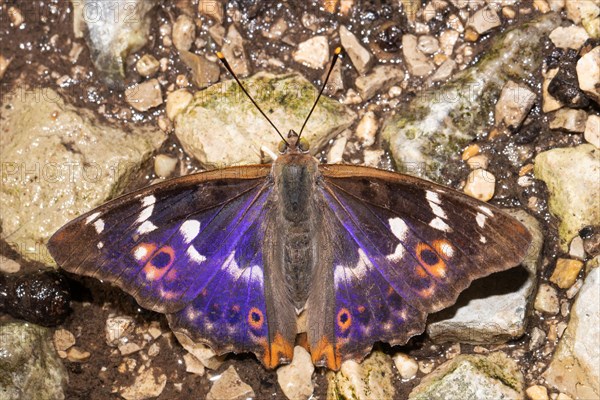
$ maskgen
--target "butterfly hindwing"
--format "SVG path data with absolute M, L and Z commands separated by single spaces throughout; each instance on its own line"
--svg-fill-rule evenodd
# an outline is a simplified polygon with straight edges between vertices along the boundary
M 331 240 L 335 244 L 332 267 L 334 271 L 331 283 L 324 285 L 334 287 L 335 308 L 325 323 L 331 325 L 314 330 L 326 336 L 333 355 L 340 354 L 342 359 L 364 356 L 370 349 L 374 339 L 393 343 L 403 343 L 412 335 L 422 331 L 427 313 L 435 312 L 453 303 L 461 292 L 474 280 L 517 264 L 524 256 L 530 243 L 530 235 L 520 223 L 495 207 L 484 204 L 452 190 L 410 177 L 367 168 L 325 165 L 320 168 L 324 178 L 318 190 L 325 204 L 323 212 L 328 229 L 338 233 Z M 318 346 L 320 338 L 316 336 L 311 346 Z

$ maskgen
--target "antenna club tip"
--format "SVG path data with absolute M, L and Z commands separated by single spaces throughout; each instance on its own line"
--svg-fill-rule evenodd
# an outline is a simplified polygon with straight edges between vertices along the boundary
M 342 47 L 340 46 L 338 46 L 334 51 L 335 54 L 338 55 L 342 52 Z
M 224 56 L 222 52 L 218 51 L 217 50 L 216 55 L 219 59 L 224 59 Z

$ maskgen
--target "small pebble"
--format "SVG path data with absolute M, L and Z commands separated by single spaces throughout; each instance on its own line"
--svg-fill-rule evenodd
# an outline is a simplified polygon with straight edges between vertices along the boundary
M 57 351 L 65 351 L 72 347 L 76 342 L 75 336 L 69 331 L 65 329 L 58 329 L 54 332 L 53 339 L 54 345 Z
M 187 107 L 193 99 L 193 95 L 189 91 L 185 89 L 179 89 L 168 94 L 166 101 L 166 113 L 168 118 L 173 121 L 177 115 L 187 108 Z
M 549 126 L 550 129 L 560 129 L 575 133 L 581 133 L 585 132 L 586 122 L 588 118 L 586 111 L 567 108 L 560 109 L 554 114 L 554 118 L 550 121 Z
M 480 35 L 487 32 L 492 29 L 501 25 L 501 22 L 499 17 L 494 9 L 488 6 L 477 11 L 468 19 L 467 26 L 471 27 Z
M 550 7 L 546 1 L 547 0 L 533 0 L 533 5 L 535 9 L 539 11 L 543 14 L 547 13 L 551 11 Z
M 443 31 L 440 35 L 440 47 L 444 54 L 449 57 L 453 55 L 454 47 L 460 35 L 460 33 L 455 30 L 450 29 Z
M 362 46 L 360 42 L 353 33 L 344 26 L 342 24 L 339 30 L 340 42 L 356 69 L 361 75 L 366 73 L 370 65 L 373 58 L 370 52 L 366 48 Z
M 0 255 L 0 272 L 11 274 L 18 272 L 19 272 L 21 267 L 20 264 L 13 260 Z
M 570 299 L 574 298 L 577 294 L 583 285 L 584 280 L 583 282 L 582 278 L 575 281 L 575 282 L 565 293 L 567 298 Z
M 587 119 L 584 132 L 584 139 L 589 143 L 593 144 L 596 148 L 600 148 L 600 116 L 594 114 L 590 114 Z
M 536 95 L 527 85 L 517 83 L 509 80 L 503 87 L 499 98 L 495 106 L 495 124 L 499 127 L 501 126 L 514 128 L 518 128 L 524 120 L 534 104 L 536 99 Z
M 563 258 L 559 258 L 556 263 L 555 269 L 550 278 L 550 281 L 555 284 L 562 289 L 567 289 L 571 287 L 575 282 L 583 266 L 583 262 L 579 260 L 569 259 Z
M 356 131 L 356 135 L 364 146 L 368 147 L 372 146 L 375 142 L 376 135 L 378 128 L 378 120 L 373 111 L 367 111 L 359 122 Z
M 152 76 L 157 73 L 160 67 L 160 63 L 154 56 L 149 54 L 145 54 L 137 61 L 136 66 L 136 70 L 141 76 L 148 77 Z
M 235 74 L 240 78 L 248 76 L 250 73 L 250 66 L 244 46 L 244 41 L 234 24 L 229 26 L 226 36 L 223 41 L 223 45 L 221 49 L 222 52 Z M 213 4 L 215 0 L 210 0 Z
M 219 379 L 215 380 L 209 392 L 206 397 L 206 400 L 240 399 L 244 399 L 250 397 L 255 397 L 255 394 L 251 386 L 242 381 L 234 367 L 235 366 L 231 366 L 222 373 Z
M 376 149 L 374 150 L 364 150 L 363 152 L 363 156 L 364 160 L 363 163 L 366 167 L 367 166 L 375 168 L 378 168 L 385 153 L 384 150 L 380 149 Z
M 172 33 L 172 38 L 174 46 L 179 50 L 186 50 L 186 51 L 190 49 L 195 39 L 195 32 L 196 26 L 192 18 L 184 14 L 180 14 L 173 26 Z
M 481 149 L 479 145 L 477 144 L 471 144 L 467 146 L 463 152 L 461 157 L 463 161 L 465 161 L 476 155 L 480 153 Z
M 400 376 L 403 378 L 401 379 L 409 380 L 414 378 L 419 370 L 419 366 L 417 362 L 411 357 L 405 354 L 401 353 L 396 353 L 392 358 Z
M 464 192 L 470 196 L 483 201 L 489 201 L 494 196 L 496 179 L 494 175 L 485 169 L 478 168 L 470 172 L 468 176 L 467 181 L 464 188 Z
M 195 357 L 191 354 L 187 353 L 183 356 L 186 367 L 186 372 L 188 372 L 199 376 L 203 376 L 205 373 L 205 368 L 203 364 Z
M 600 46 L 599 45 L 584 55 L 578 60 L 576 68 L 579 86 L 582 91 L 583 91 L 598 104 L 600 104 Z
M 434 361 L 426 360 L 422 360 L 418 362 L 419 370 L 424 374 L 428 374 L 433 370 L 435 366 L 435 362 Z
M 556 396 L 556 400 L 574 400 L 571 397 L 563 393 L 559 393 L 557 397 Z
M 191 71 L 194 84 L 199 88 L 204 88 L 218 81 L 220 76 L 220 67 L 214 62 L 209 60 L 205 57 L 185 50 L 180 50 L 179 53 L 181 59 Z
M 25 21 L 22 13 L 20 9 L 16 7 L 12 6 L 8 8 L 7 12 L 10 20 L 13 27 L 18 27 Z
M 320 69 L 329 61 L 329 42 L 327 36 L 317 36 L 303 42 L 298 45 L 297 50 L 292 54 L 295 61 L 313 69 Z
M 292 362 L 277 369 L 277 380 L 283 392 L 288 399 L 308 399 L 313 396 L 314 388 L 314 384 L 312 380 L 312 376 L 315 368 L 312 362 L 310 354 L 303 347 L 295 346 Z
M 583 239 L 579 236 L 575 236 L 572 240 L 569 247 L 569 255 L 574 258 L 581 260 L 585 260 L 585 254 L 584 243 Z
M 429 75 L 435 68 L 435 66 L 429 58 L 418 49 L 417 42 L 417 36 L 409 34 L 404 34 L 402 37 L 402 51 L 409 73 L 414 76 L 421 77 Z
M 130 386 L 126 387 L 120 389 L 120 395 L 126 400 L 138 400 L 154 398 L 158 397 L 163 391 L 167 382 L 167 376 L 163 374 L 151 367 L 142 371 L 135 379 L 134 383 Z
M 516 10 L 515 12 L 514 8 L 506 6 L 502 8 L 502 14 L 505 18 L 510 19 L 514 19 L 516 15 Z
M 547 389 L 543 386 L 539 385 L 535 385 L 530 387 L 526 389 L 526 394 L 529 400 L 549 400 Z
M 133 85 L 125 90 L 125 98 L 128 104 L 130 104 L 136 110 L 143 112 L 160 105 L 163 103 L 162 93 L 160 85 L 157 79 L 151 79 L 142 83 Z
M 133 342 L 128 342 L 118 346 L 118 349 L 121 355 L 125 356 L 130 355 L 136 353 L 141 350 L 141 348 L 137 343 Z
M 546 339 L 546 333 L 541 329 L 537 327 L 534 327 L 531 332 L 531 337 L 529 345 L 529 350 L 532 351 L 537 349 L 541 347 L 544 343 Z
M 8 59 L 2 55 L 0 53 L 0 81 L 1 81 L 12 60 L 13 59 Z
M 115 347 L 119 344 L 119 340 L 125 336 L 128 332 L 132 331 L 135 324 L 133 318 L 126 316 L 111 316 L 107 318 L 105 326 L 105 336 L 106 342 L 110 347 Z
M 419 37 L 417 47 L 421 52 L 428 55 L 436 53 L 440 48 L 438 40 L 434 36 L 425 35 Z
M 150 345 L 148 349 L 148 356 L 151 357 L 156 357 L 160 352 L 160 347 L 159 343 L 155 342 Z
M 160 154 L 155 157 L 154 164 L 154 168 L 156 175 L 162 178 L 168 177 L 172 175 L 178 162 L 177 158 L 166 156 L 168 155 Z
M 198 12 L 202 15 L 208 16 L 209 17 L 216 21 L 219 25 L 223 23 L 225 13 L 224 12 L 224 6 L 221 1 L 209 0 L 200 0 L 198 4 Z
M 535 309 L 541 312 L 549 314 L 554 315 L 558 314 L 559 310 L 559 303 L 557 293 L 555 289 L 551 286 L 544 283 L 540 285 L 537 293 L 534 304 Z
M 580 50 L 578 49 L 589 39 L 589 35 L 583 27 L 575 25 L 567 27 L 559 27 L 555 29 L 550 33 L 549 38 L 557 48 Z
M 464 34 L 464 39 L 469 42 L 474 42 L 478 40 L 479 39 L 479 35 L 475 30 L 471 28 L 467 28 Z
M 451 59 L 447 59 L 442 62 L 440 66 L 430 78 L 431 82 L 440 82 L 445 81 L 452 76 L 452 74 L 456 68 L 457 64 L 455 60 Z M 434 61 L 439 58 L 443 58 L 447 56 L 440 54 L 436 54 L 434 57 Z
M 84 362 L 88 360 L 90 358 L 91 354 L 90 352 L 83 350 L 80 349 L 74 346 L 67 350 L 67 359 L 72 362 Z

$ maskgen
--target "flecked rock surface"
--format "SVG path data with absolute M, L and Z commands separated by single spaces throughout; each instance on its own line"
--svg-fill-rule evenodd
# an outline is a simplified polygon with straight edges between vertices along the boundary
M 574 398 L 581 399 L 592 399 L 600 397 L 600 351 L 598 347 L 600 340 L 600 268 L 593 268 L 586 278 L 571 311 L 570 321 L 554 355 L 548 369 L 544 374 L 546 381 L 557 389 L 568 394 Z
M 340 371 L 336 373 L 330 372 L 328 378 L 328 383 L 327 400 L 348 399 L 364 400 L 379 399 L 393 399 L 395 391 L 392 381 L 393 377 L 392 360 L 388 355 L 378 351 L 374 351 L 360 363 L 350 360 L 342 363 Z
M 206 397 L 207 400 L 242 400 L 256 396 L 253 389 L 247 384 L 241 380 L 233 365 L 231 366 L 221 374 L 220 378 L 215 381 Z
M 50 334 L 48 329 L 32 324 L 19 322 L 0 325 L 0 399 L 7 400 L 33 399 L 40 400 L 60 400 L 65 398 L 63 388 L 67 383 L 68 375 L 52 343 Z
M 175 118 L 175 132 L 185 150 L 208 168 L 216 168 L 241 164 L 251 164 L 264 162 L 261 152 L 262 145 L 275 152 L 281 140 L 271 126 L 239 88 L 235 81 L 226 81 L 195 93 L 194 98 L 185 110 Z M 242 81 L 248 91 L 285 137 L 290 129 L 299 131 L 315 99 L 318 90 L 308 81 L 298 74 L 275 75 L 266 73 L 261 73 Z M 305 128 L 302 136 L 310 142 L 312 155 L 317 153 L 329 140 L 352 124 L 356 116 L 349 108 L 326 97 L 322 97 L 319 102 Z
M 600 186 L 597 181 L 600 174 L 600 150 L 589 144 L 583 144 L 575 147 L 554 149 L 541 153 L 536 157 L 534 172 L 536 178 L 545 181 L 549 191 L 549 207 L 551 212 L 560 219 L 559 232 L 561 246 L 564 252 L 568 251 L 568 245 L 583 227 L 590 225 L 597 225 L 600 220 Z
M 387 142 L 396 164 L 402 172 L 443 182 L 442 166 L 450 164 L 456 154 L 460 154 L 462 148 L 476 136 L 488 131 L 491 127 L 485 124 L 490 114 L 494 109 L 502 88 L 508 80 L 524 79 L 538 69 L 543 57 L 541 38 L 560 25 L 561 18 L 553 14 L 548 14 L 507 32 L 498 38 L 493 46 L 477 64 L 456 75 L 453 81 L 436 88 L 419 93 L 409 105 L 387 120 L 381 134 L 382 139 Z
M 531 305 L 534 290 L 537 283 L 537 270 L 541 251 L 543 247 L 543 234 L 537 220 L 521 209 L 510 213 L 524 224 L 532 234 L 533 238 L 531 246 L 526 257 L 523 261 L 521 267 L 498 273 L 476 281 L 460 295 L 455 305 L 430 316 L 426 332 L 436 343 L 457 342 L 478 344 L 485 343 L 502 343 L 522 336 L 526 328 L 526 317 Z
M 4 102 L 0 122 L 3 130 L 0 139 L 0 160 L 2 164 L 2 184 L 0 188 L 0 221 L 3 239 L 25 258 L 50 264 L 54 264 L 43 243 L 59 228 L 68 221 L 100 204 L 124 190 L 129 182 L 130 178 L 161 144 L 165 137 L 161 131 L 143 127 L 132 127 L 132 131 L 126 132 L 100 122 L 89 111 L 66 105 L 60 95 L 50 89 L 19 93 Z
M 287 398 L 291 400 L 304 400 L 308 399 L 312 396 L 314 389 L 314 385 L 312 381 L 312 375 L 315 369 L 309 353 L 303 347 L 297 346 L 294 349 L 294 355 L 292 361 L 289 365 L 284 365 L 277 369 L 277 376 L 279 385 Z
M 409 400 L 485 400 L 510 399 L 524 399 L 524 379 L 516 362 L 503 353 L 494 353 L 488 356 L 476 355 L 461 355 L 443 364 L 426 377 L 422 379 L 420 384 L 410 393 Z

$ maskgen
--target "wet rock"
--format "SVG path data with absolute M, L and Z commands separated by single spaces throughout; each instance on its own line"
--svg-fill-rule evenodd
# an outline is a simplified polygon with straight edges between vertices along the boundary
M 550 70 L 545 74 L 544 81 L 542 87 L 543 108 L 543 112 L 548 113 L 559 109 L 563 107 L 563 103 L 558 100 L 551 95 L 548 90 L 550 84 L 552 80 L 556 75 L 559 71 L 558 67 Z
M 373 111 L 367 111 L 363 116 L 359 122 L 356 129 L 356 135 L 362 144 L 363 146 L 367 147 L 371 146 L 375 143 L 376 135 L 378 128 L 378 119 Z
M 588 96 L 596 101 L 596 103 L 600 104 L 600 46 L 599 45 L 583 56 L 581 58 L 577 63 L 577 76 L 579 84 L 579 88 L 585 92 Z
M 568 18 L 576 24 L 583 24 L 586 22 L 593 21 L 600 13 L 600 6 L 596 2 L 592 1 L 570 0 L 565 0 L 565 7 Z
M 2 226 L 2 237 L 25 258 L 50 264 L 54 263 L 43 244 L 51 234 L 68 221 L 102 203 L 127 187 L 132 176 L 160 145 L 164 139 L 164 133 L 149 127 L 130 126 L 126 132 L 99 121 L 91 112 L 65 104 L 60 95 L 50 89 L 41 88 L 35 91 L 24 91 L 15 96 L 6 96 L 0 120 L 3 130 L 0 139 L 0 157 L 3 161 L 4 178 L 0 190 L 0 222 Z
M 432 82 L 439 82 L 446 81 L 452 74 L 457 66 L 457 62 L 452 59 L 448 59 L 439 66 L 435 72 L 429 79 Z
M 585 260 L 585 255 L 584 242 L 582 237 L 580 236 L 576 236 L 571 242 L 569 248 L 569 255 L 574 258 L 581 260 Z
M 12 274 L 16 273 L 20 271 L 21 267 L 19 263 L 13 260 L 0 255 L 0 273 Z
M 460 33 L 455 30 L 449 29 L 443 31 L 440 35 L 440 47 L 444 54 L 449 57 L 453 55 L 454 47 L 460 35 Z
M 508 81 L 504 86 L 495 107 L 495 120 L 496 126 L 503 126 L 513 128 L 518 128 L 524 120 L 531 109 L 536 100 L 536 95 L 527 85 L 515 83 L 514 81 Z
M 133 318 L 128 316 L 111 316 L 107 318 L 105 326 L 105 338 L 108 345 L 112 347 L 116 347 L 120 344 L 128 343 L 127 335 L 133 332 L 135 326 L 135 322 Z
M 549 129 L 559 129 L 575 133 L 582 133 L 584 132 L 587 119 L 587 114 L 584 110 L 566 109 L 563 108 L 557 111 L 554 115 L 549 124 Z
M 567 289 L 572 286 L 575 282 L 583 266 L 583 262 L 579 260 L 567 259 L 563 258 L 559 258 L 556 263 L 555 268 L 550 278 L 550 281 L 555 284 L 562 289 Z
M 163 103 L 162 93 L 159 81 L 156 79 L 151 79 L 142 83 L 133 85 L 125 90 L 125 99 L 132 107 L 139 111 L 143 112 L 156 107 Z
M 417 44 L 417 37 L 410 34 L 405 34 L 402 38 L 402 48 L 403 54 L 409 73 L 414 76 L 419 77 L 427 76 L 434 70 L 435 66 L 426 55 L 419 51 Z
M 409 400 L 458 400 L 471 399 L 486 400 L 509 399 L 522 399 L 524 395 L 524 378 L 516 362 L 503 353 L 494 353 L 487 356 L 479 355 L 461 355 L 441 365 L 429 375 L 422 379 L 420 383 L 409 395 Z
M 495 176 L 488 171 L 483 169 L 475 169 L 469 173 L 464 189 L 464 192 L 470 196 L 485 202 L 490 200 L 494 196 L 496 180 Z
M 362 99 L 367 100 L 374 96 L 378 92 L 386 90 L 404 79 L 405 73 L 401 68 L 394 66 L 381 65 L 374 67 L 371 73 L 357 77 L 355 84 L 359 92 Z
M 133 384 L 129 387 L 121 388 L 120 393 L 123 398 L 127 400 L 144 400 L 157 397 L 162 393 L 166 385 L 167 379 L 166 375 L 151 367 L 142 371 L 139 375 L 137 375 Z
M 404 379 L 408 380 L 413 379 L 416 375 L 419 369 L 418 363 L 411 357 L 405 354 L 401 353 L 397 353 L 392 357 L 397 370 L 400 376 Z
M 75 336 L 69 331 L 65 329 L 58 329 L 54 332 L 53 339 L 54 347 L 58 352 L 62 351 L 64 352 L 70 348 L 75 345 L 76 341 Z
M 54 326 L 64 321 L 70 311 L 70 303 L 71 295 L 65 279 L 59 274 L 53 271 L 39 271 L 32 273 L 22 273 L 6 275 L 0 273 L 0 311 L 36 324 L 47 326 Z
M 471 27 L 480 35 L 485 33 L 492 29 L 501 25 L 500 19 L 498 15 L 494 9 L 490 7 L 485 7 L 475 12 L 468 20 L 467 23 L 467 27 Z
M 548 92 L 555 98 L 567 106 L 574 108 L 585 108 L 589 106 L 590 101 L 587 95 L 580 89 L 578 79 L 573 52 L 567 52 L 560 60 L 560 68 L 548 86 Z
M 183 356 L 186 367 L 186 372 L 192 373 L 199 376 L 203 376 L 205 372 L 205 367 L 200 360 L 199 361 L 196 357 L 189 353 L 188 353 Z
M 243 400 L 256 395 L 250 386 L 241 380 L 234 367 L 230 366 L 220 377 L 219 379 L 215 380 L 206 398 L 208 400 Z
M 185 89 L 179 89 L 168 94 L 166 102 L 166 112 L 167 116 L 170 120 L 174 120 L 176 116 L 185 110 L 189 104 L 193 99 L 193 95 L 189 91 Z
M 317 69 L 323 68 L 329 59 L 329 44 L 327 36 L 316 36 L 305 41 L 299 44 L 296 51 L 292 54 L 295 61 L 304 65 L 310 68 Z
M 248 76 L 250 72 L 250 67 L 247 58 L 246 52 L 244 48 L 243 38 L 242 37 L 233 24 L 230 25 L 221 50 L 222 52 L 235 74 L 240 78 Z
M 328 374 L 328 381 L 327 400 L 332 400 L 343 398 L 360 400 L 381 399 L 389 399 L 394 398 L 395 390 L 392 381 L 393 377 L 392 362 L 391 358 L 387 355 L 378 351 L 374 351 L 360 363 L 350 360 L 343 362 L 340 371 L 336 373 L 332 372 Z
M 559 27 L 552 31 L 549 36 L 550 39 L 556 47 L 566 49 L 570 48 L 578 51 L 589 38 L 589 36 L 584 28 L 576 25 L 573 25 L 568 27 Z
M 155 157 L 154 166 L 154 170 L 157 176 L 163 178 L 168 177 L 172 175 L 178 162 L 178 158 L 170 157 L 164 154 L 160 154 Z
M 352 63 L 360 75 L 364 75 L 368 70 L 372 63 L 373 58 L 370 52 L 362 46 L 360 42 L 352 32 L 348 30 L 345 26 L 341 25 L 339 31 L 340 41 L 345 51 L 349 56 Z
M 73 346 L 74 347 L 69 348 L 66 353 L 66 357 L 69 361 L 74 362 L 84 362 L 88 361 L 91 356 L 91 353 Z
M 203 56 L 192 53 L 184 50 L 180 50 L 179 53 L 181 59 L 191 71 L 194 84 L 199 88 L 204 88 L 218 81 L 220 76 L 220 66 L 214 62 L 210 61 Z
M 423 35 L 418 38 L 417 47 L 423 54 L 430 55 L 435 53 L 440 49 L 438 40 L 434 37 L 429 35 Z
M 526 318 L 531 308 L 532 296 L 537 285 L 537 272 L 539 260 L 543 244 L 543 234 L 540 226 L 536 219 L 521 209 L 510 213 L 525 225 L 533 237 L 532 243 L 528 254 L 522 263 L 522 267 L 494 274 L 476 281 L 459 296 L 455 305 L 430 316 L 427 328 L 427 333 L 436 343 L 455 342 L 478 344 L 501 343 L 518 338 L 524 334 L 526 326 Z
M 223 356 L 216 356 L 215 352 L 211 348 L 206 345 L 200 343 L 196 343 L 192 341 L 189 337 L 181 333 L 175 332 L 175 335 L 178 341 L 184 348 L 186 350 L 202 363 L 206 367 L 213 370 L 218 369 L 222 365 L 223 361 Z
M 557 292 L 555 288 L 550 285 L 546 284 L 541 284 L 538 290 L 535 300 L 534 306 L 536 310 L 547 314 L 554 315 L 558 314 L 559 310 L 559 302 Z
M 185 14 L 180 14 L 177 19 L 173 25 L 172 34 L 172 38 L 174 46 L 179 50 L 183 50 L 188 51 L 191 47 L 195 39 L 195 32 L 196 26 L 193 19 Z
M 549 399 L 547 389 L 543 386 L 539 385 L 535 385 L 528 388 L 527 387 L 526 393 L 527 397 L 532 400 L 547 400 Z
M 592 114 L 587 119 L 585 128 L 584 133 L 584 139 L 589 143 L 593 145 L 597 148 L 600 148 L 600 116 Z
M 551 213 L 560 219 L 559 229 L 560 243 L 564 252 L 568 251 L 568 245 L 581 229 L 587 226 L 596 224 L 600 217 L 600 211 L 597 206 L 600 198 L 600 188 L 597 183 L 597 178 L 600 173 L 600 151 L 591 144 L 584 144 L 569 148 L 559 148 L 540 153 L 536 158 L 534 172 L 536 178 L 545 181 L 549 191 L 549 206 Z
M 575 398 L 582 399 L 600 398 L 600 350 L 597 345 L 600 340 L 600 293 L 598 289 L 600 282 L 600 268 L 594 268 L 589 273 L 571 310 L 571 314 L 568 326 L 561 339 L 549 367 L 543 375 L 547 382 L 553 387 Z
M 87 28 L 86 39 L 94 65 L 105 77 L 107 84 L 112 85 L 121 84 L 124 76 L 124 63 L 128 55 L 139 50 L 147 43 L 151 22 L 150 13 L 158 1 L 154 0 L 118 0 L 107 2 L 92 0 L 85 0 L 81 1 L 71 0 L 75 10 L 84 14 L 78 14 L 73 18 L 80 24 L 84 24 Z M 91 19 L 90 15 L 96 16 Z
M 149 54 L 146 54 L 137 61 L 136 66 L 137 71 L 141 76 L 148 77 L 152 76 L 157 73 L 160 67 L 159 61 L 153 56 Z
M 497 38 L 487 54 L 480 59 L 478 63 L 455 75 L 453 80 L 436 88 L 429 89 L 418 94 L 411 102 L 385 121 L 380 135 L 387 144 L 397 166 L 419 166 L 415 168 L 406 168 L 409 173 L 434 180 L 443 181 L 442 166 L 450 164 L 455 156 L 460 153 L 461 149 L 477 135 L 490 130 L 486 122 L 496 103 L 502 87 L 510 80 L 517 80 L 517 75 L 524 79 L 538 69 L 542 61 L 541 38 L 560 24 L 561 18 L 551 13 L 510 30 Z
M 223 23 L 224 17 L 224 3 L 220 0 L 199 0 L 198 5 L 198 10 L 200 14 L 211 18 L 219 24 Z
M 283 366 L 277 369 L 278 383 L 285 395 L 290 400 L 305 400 L 310 398 L 314 391 L 314 385 L 312 381 L 312 375 L 314 371 L 314 367 L 310 355 L 303 347 L 295 346 L 292 362 L 288 365 Z
M 63 390 L 68 380 L 68 375 L 52 344 L 49 330 L 29 323 L 11 323 L 0 325 L 0 376 L 0 397 L 4 400 L 34 399 L 39 400 L 60 400 L 65 398 Z
M 275 150 L 280 139 L 269 124 L 241 91 L 233 80 L 214 85 L 203 91 L 197 92 L 187 109 L 175 118 L 175 132 L 185 150 L 207 166 L 218 166 L 257 163 L 261 163 L 260 150 L 263 145 Z M 250 93 L 276 126 L 285 134 L 290 129 L 299 130 L 303 123 L 314 101 L 316 88 L 300 75 L 294 74 L 276 75 L 261 73 L 243 82 Z M 313 155 L 325 146 L 329 140 L 352 124 L 355 118 L 354 112 L 338 102 L 322 97 L 306 127 L 303 135 L 311 144 Z

